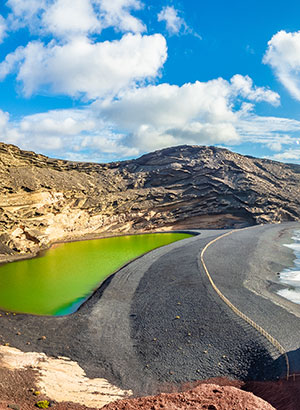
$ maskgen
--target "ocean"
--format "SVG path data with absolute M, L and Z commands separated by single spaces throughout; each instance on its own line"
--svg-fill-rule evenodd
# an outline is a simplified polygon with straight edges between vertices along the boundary
M 285 269 L 280 273 L 279 278 L 279 282 L 284 285 L 287 285 L 287 287 L 276 292 L 279 294 L 279 295 L 295 303 L 300 304 L 300 230 L 295 230 L 293 238 L 293 243 L 289 244 L 285 244 L 283 245 L 293 250 L 295 256 L 294 265 L 293 267 Z

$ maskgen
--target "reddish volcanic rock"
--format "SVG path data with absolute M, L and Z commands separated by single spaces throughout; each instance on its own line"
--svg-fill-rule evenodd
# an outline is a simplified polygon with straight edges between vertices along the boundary
M 241 390 L 231 386 L 221 386 L 214 384 L 201 384 L 193 389 L 182 393 L 175 393 L 167 394 L 163 393 L 156 396 L 151 396 L 117 401 L 103 407 L 103 410 L 134 410 L 138 409 L 149 410 L 157 410 L 161 409 L 176 410 L 182 409 L 193 410 L 199 410 L 201 409 L 210 410 L 275 410 L 270 404 L 250 393 Z

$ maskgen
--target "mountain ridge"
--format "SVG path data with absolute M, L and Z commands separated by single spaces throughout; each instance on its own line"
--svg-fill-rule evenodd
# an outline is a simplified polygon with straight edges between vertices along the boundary
M 0 143 L 0 261 L 8 255 L 30 255 L 48 247 L 53 242 L 78 239 L 86 237 L 195 228 L 211 228 L 240 227 L 262 223 L 275 223 L 300 220 L 300 165 L 284 163 L 237 154 L 223 148 L 185 145 L 167 148 L 146 154 L 136 159 L 106 163 L 88 163 L 49 158 L 43 155 L 21 150 L 17 146 Z

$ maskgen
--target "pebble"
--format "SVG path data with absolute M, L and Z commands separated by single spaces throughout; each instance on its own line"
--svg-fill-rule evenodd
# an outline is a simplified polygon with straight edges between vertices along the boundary
M 20 410 L 20 406 L 16 404 L 8 404 L 7 407 L 14 410 Z

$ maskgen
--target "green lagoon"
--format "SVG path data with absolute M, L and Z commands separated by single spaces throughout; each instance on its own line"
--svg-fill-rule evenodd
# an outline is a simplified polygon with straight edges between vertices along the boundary
M 187 234 L 177 233 L 163 233 L 159 234 L 153 234 L 133 235 L 67 243 L 60 244 L 46 251 L 43 256 L 11 263 L 0 266 L 0 308 L 4 310 L 42 315 L 62 315 L 74 312 L 86 299 L 105 279 L 119 268 L 131 260 L 151 250 L 191 236 Z

